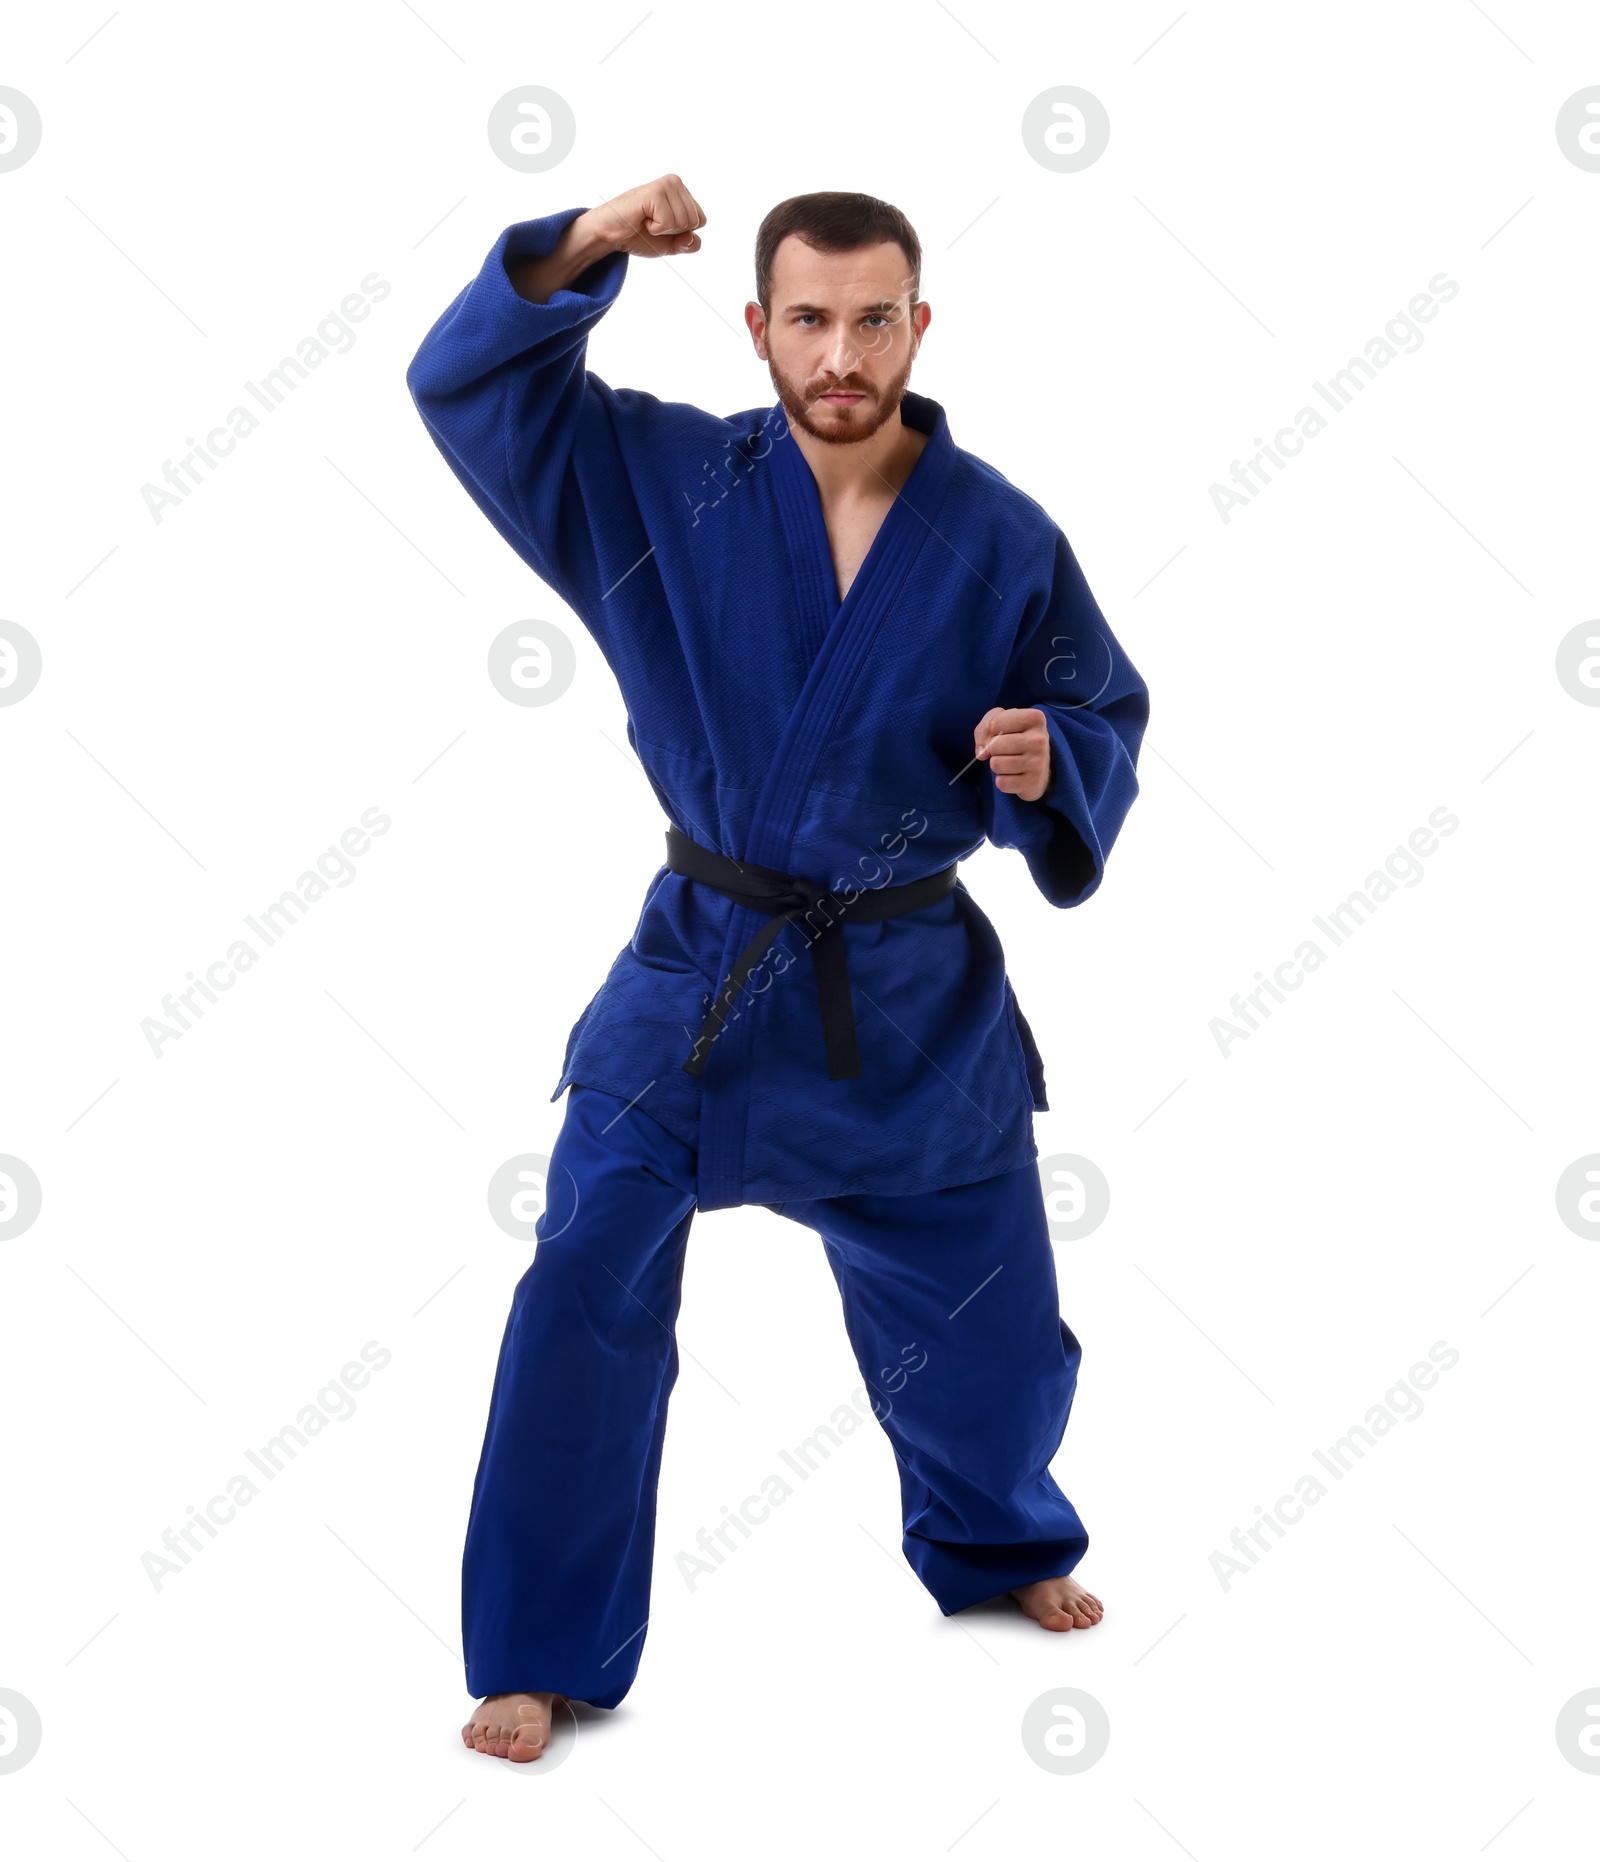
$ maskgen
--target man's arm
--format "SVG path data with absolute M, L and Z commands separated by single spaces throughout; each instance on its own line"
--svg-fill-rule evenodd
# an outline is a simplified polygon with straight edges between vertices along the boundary
M 592 627 L 601 596 L 650 548 L 642 515 L 629 493 L 628 446 L 656 405 L 647 395 L 619 395 L 586 371 L 588 332 L 618 297 L 629 257 L 699 249 L 699 235 L 684 223 L 704 224 L 704 215 L 676 177 L 666 176 L 589 210 L 573 209 L 507 227 L 478 272 L 426 335 L 406 375 L 417 410 L 450 467 L 500 534 Z
M 985 833 L 996 846 L 1019 848 L 1041 893 L 1055 906 L 1075 906 L 1093 893 L 1103 877 L 1106 858 L 1137 793 L 1136 762 L 1148 717 L 1148 688 L 1108 628 L 1065 537 L 1058 532 L 1048 586 L 1029 602 L 996 704 L 975 726 L 975 749 L 995 772 L 983 785 Z

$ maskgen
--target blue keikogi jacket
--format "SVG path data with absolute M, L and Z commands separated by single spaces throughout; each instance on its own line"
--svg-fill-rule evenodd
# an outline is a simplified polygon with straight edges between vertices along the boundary
M 908 391 L 900 413 L 929 439 L 841 604 L 815 481 L 778 404 L 725 416 L 608 385 L 584 367 L 588 334 L 622 289 L 627 255 L 612 254 L 539 306 L 515 295 L 505 260 L 552 250 L 578 207 L 510 227 L 424 340 L 407 374 L 416 406 L 446 460 L 501 535 L 585 624 L 617 678 L 629 715 L 628 736 L 671 822 L 704 847 L 830 888 L 898 886 L 937 872 L 989 840 L 1021 851 L 1045 899 L 1066 908 L 1090 896 L 1138 787 L 1134 767 L 1148 714 L 1147 688 L 1106 625 L 1064 535 L 1037 504 L 952 440 L 943 407 Z M 997 1175 L 1036 1157 L 1031 1110 L 1047 1109 L 1042 1062 L 1006 975 L 997 932 L 961 883 L 930 907 L 877 923 L 843 921 L 861 1075 L 829 1079 L 808 935 L 790 926 L 740 996 L 698 1077 L 683 1070 L 713 997 L 767 917 L 663 866 L 650 879 L 638 927 L 572 1031 L 555 1097 L 576 1081 L 631 1099 L 698 1152 L 701 1209 L 869 1192 L 912 1193 Z M 1040 707 L 1048 718 L 1053 778 L 1033 803 L 998 791 L 987 762 L 973 762 L 973 726 L 994 705 Z

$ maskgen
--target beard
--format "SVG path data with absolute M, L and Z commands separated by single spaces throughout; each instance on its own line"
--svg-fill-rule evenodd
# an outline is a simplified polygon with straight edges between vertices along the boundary
M 873 436 L 897 411 L 908 382 L 914 356 L 908 356 L 903 368 L 888 382 L 879 387 L 854 374 L 814 384 L 808 389 L 794 383 L 768 358 L 769 373 L 789 421 L 820 441 L 831 444 L 857 444 Z M 821 394 L 838 391 L 859 392 L 866 398 L 849 407 L 822 406 L 816 413 Z

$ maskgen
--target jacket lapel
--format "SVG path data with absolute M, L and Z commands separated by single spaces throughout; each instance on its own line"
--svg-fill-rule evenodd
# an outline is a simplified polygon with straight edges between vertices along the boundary
M 777 497 L 805 639 L 816 647 L 805 682 L 776 746 L 754 810 L 743 859 L 789 872 L 794 834 L 836 718 L 918 554 L 930 536 L 954 469 L 955 452 L 941 405 L 908 393 L 902 401 L 902 415 L 930 436 L 841 604 L 815 479 L 798 445 L 777 443 L 771 451 Z M 743 1200 L 744 1156 L 755 1020 L 740 1007 L 719 1037 L 703 1078 L 698 1156 L 698 1200 L 703 1208 L 729 1207 Z M 763 920 L 757 912 L 734 907 L 718 980 L 724 977 Z
M 803 629 L 815 649 L 808 676 L 775 750 L 753 814 L 745 859 L 785 871 L 801 810 L 838 712 L 917 556 L 933 532 L 931 526 L 953 473 L 955 453 L 943 407 L 909 391 L 902 401 L 903 418 L 930 436 L 904 486 L 889 510 L 842 603 L 838 601 L 836 579 L 817 485 L 798 445 L 775 446 L 772 453 L 778 497 Z

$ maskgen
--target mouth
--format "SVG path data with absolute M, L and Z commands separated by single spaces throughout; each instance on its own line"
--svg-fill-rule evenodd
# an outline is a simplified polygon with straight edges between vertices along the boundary
M 853 406 L 865 400 L 865 394 L 857 391 L 837 390 L 825 392 L 815 398 L 827 404 L 843 407 Z

